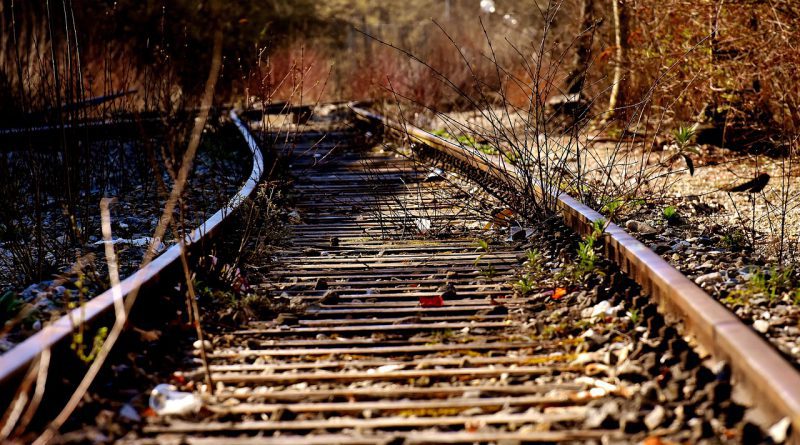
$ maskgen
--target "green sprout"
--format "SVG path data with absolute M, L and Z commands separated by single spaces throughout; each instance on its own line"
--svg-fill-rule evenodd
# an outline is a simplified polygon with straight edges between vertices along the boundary
M 670 205 L 666 207 L 662 210 L 662 215 L 666 221 L 671 223 L 677 221 L 679 217 L 678 212 L 676 207 Z

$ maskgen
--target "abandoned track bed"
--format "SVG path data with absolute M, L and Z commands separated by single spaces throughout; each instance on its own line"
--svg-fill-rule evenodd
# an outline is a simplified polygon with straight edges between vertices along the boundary
M 317 125 L 290 135 L 261 135 L 286 160 L 292 179 L 291 238 L 257 266 L 263 281 L 249 283 L 285 308 L 276 317 L 215 329 L 207 347 L 197 342 L 185 368 L 170 370 L 178 390 L 193 391 L 202 401 L 202 411 L 180 416 L 156 416 L 128 424 L 129 430 L 121 439 L 122 443 L 398 444 L 571 442 L 575 443 L 637 443 L 644 440 L 686 442 L 756 443 L 764 438 L 764 428 L 775 421 L 775 406 L 763 410 L 758 398 L 737 389 L 738 364 L 718 361 L 737 357 L 698 347 L 696 331 L 711 330 L 692 318 L 685 320 L 692 330 L 664 318 L 663 288 L 637 280 L 659 298 L 653 299 L 612 262 L 620 258 L 598 259 L 589 272 L 574 274 L 579 236 L 562 222 L 546 222 L 522 236 L 513 236 L 508 220 L 495 217 L 504 204 L 471 179 L 483 165 L 461 169 L 426 150 L 412 151 L 386 140 L 365 140 L 362 128 L 337 128 L 326 135 Z M 629 259 L 622 267 L 638 279 L 642 275 Z M 199 348 L 206 349 L 207 369 L 199 358 Z M 793 423 L 792 410 L 778 411 Z
M 681 441 L 695 441 L 706 438 L 735 442 L 762 434 L 746 417 L 747 408 L 731 400 L 733 389 L 728 368 L 699 355 L 659 314 L 654 303 L 610 263 L 597 264 L 598 273 L 579 283 L 555 278 L 573 262 L 578 238 L 567 228 L 554 223 L 540 227 L 529 239 L 507 240 L 509 228 L 486 221 L 488 213 L 503 205 L 459 172 L 388 143 L 359 144 L 356 132 L 339 132 L 330 144 L 315 146 L 316 134 L 301 134 L 280 147 L 290 158 L 296 214 L 289 244 L 276 252 L 264 282 L 255 284 L 295 309 L 272 320 L 256 320 L 216 335 L 207 356 L 214 388 L 207 388 L 204 367 L 182 370 L 178 377 L 204 394 L 204 413 L 188 418 L 155 418 L 124 439 L 132 443 L 222 443 L 343 444 L 581 442 L 607 440 L 633 444 L 650 436 Z M 530 289 L 519 289 L 522 276 L 532 281 Z

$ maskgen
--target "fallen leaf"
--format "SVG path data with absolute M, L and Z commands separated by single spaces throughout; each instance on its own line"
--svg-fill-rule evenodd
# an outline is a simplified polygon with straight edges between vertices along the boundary
M 555 300 L 558 300 L 563 297 L 567 293 L 567 289 L 562 287 L 559 287 L 555 289 L 551 298 Z
M 148 407 L 139 414 L 143 417 L 158 417 L 158 414 L 150 407 Z
M 495 227 L 505 227 L 509 225 L 509 220 L 513 218 L 514 212 L 510 209 L 506 208 L 492 214 L 492 220 L 484 226 L 485 231 Z
M 134 330 L 139 334 L 142 341 L 149 342 L 154 342 L 160 339 L 161 331 L 157 330 L 145 330 L 134 327 Z
M 498 306 L 505 306 L 505 303 L 501 301 L 498 301 L 498 299 L 502 299 L 506 297 L 500 296 L 498 296 L 497 299 L 495 297 L 491 297 L 490 302 L 491 305 Z
M 439 307 L 443 306 L 444 300 L 441 295 L 434 295 L 432 296 L 420 296 L 419 299 L 420 306 L 425 307 Z

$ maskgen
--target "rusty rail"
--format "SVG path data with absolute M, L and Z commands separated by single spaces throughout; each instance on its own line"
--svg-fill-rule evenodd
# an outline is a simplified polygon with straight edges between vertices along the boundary
M 652 296 L 666 314 L 675 317 L 683 323 L 687 333 L 694 336 L 699 344 L 714 357 L 730 364 L 735 379 L 772 422 L 788 417 L 793 426 L 793 442 L 797 442 L 800 429 L 800 373 L 766 341 L 721 304 L 654 252 L 613 222 L 607 226 L 604 242 L 606 255 L 641 286 L 645 292 Z M 490 156 L 468 147 L 461 146 L 413 126 L 352 105 L 352 110 L 358 117 L 403 133 L 412 141 L 430 147 L 484 172 L 501 181 L 509 182 L 509 175 L 520 178 L 522 174 L 516 167 L 506 164 L 500 156 Z M 557 206 L 565 223 L 578 233 L 585 234 L 592 231 L 592 222 L 606 219 L 600 214 L 567 194 L 562 193 L 557 196 Z M 537 193 L 547 193 L 540 184 Z
M 11 391 L 8 387 L 23 371 L 29 367 L 44 350 L 54 347 L 69 336 L 77 323 L 90 323 L 103 314 L 113 312 L 115 295 L 125 298 L 131 292 L 141 287 L 157 281 L 163 271 L 177 262 L 181 256 L 181 244 L 175 244 L 150 263 L 125 279 L 116 287 L 107 290 L 84 305 L 71 311 L 4 354 L 0 355 L 0 388 Z M 226 220 L 255 190 L 264 170 L 264 159 L 253 137 L 234 111 L 230 111 L 230 117 L 242 134 L 253 156 L 251 173 L 240 190 L 230 199 L 226 206 L 220 209 L 187 236 L 186 248 L 191 249 L 211 239 Z

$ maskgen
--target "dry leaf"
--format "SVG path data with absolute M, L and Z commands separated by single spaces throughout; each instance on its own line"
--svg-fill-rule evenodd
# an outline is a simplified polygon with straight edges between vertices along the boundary
M 158 341 L 161 335 L 161 331 L 157 330 L 145 330 L 134 327 L 134 330 L 139 334 L 142 341 L 149 342 L 153 342 Z

